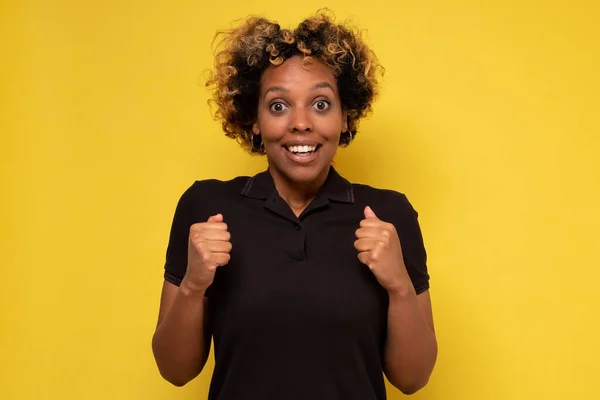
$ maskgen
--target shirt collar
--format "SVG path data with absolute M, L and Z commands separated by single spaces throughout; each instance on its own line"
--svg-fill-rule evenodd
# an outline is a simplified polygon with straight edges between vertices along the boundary
M 350 182 L 344 178 L 331 166 L 325 182 L 318 193 L 317 197 L 324 197 L 330 200 L 343 203 L 354 203 L 354 197 L 353 188 Z M 272 177 L 268 169 L 254 176 L 249 178 L 241 193 L 244 196 L 257 199 L 265 199 L 278 195 Z

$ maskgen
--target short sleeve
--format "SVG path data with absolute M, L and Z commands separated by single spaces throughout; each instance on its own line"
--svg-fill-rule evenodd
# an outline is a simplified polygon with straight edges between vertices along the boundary
M 406 196 L 401 194 L 401 213 L 398 223 L 395 224 L 400 240 L 403 253 L 404 262 L 417 294 L 419 294 L 429 289 L 430 285 L 430 278 L 427 265 L 427 252 L 425 248 L 422 232 L 418 219 L 418 214 Z
M 179 198 L 171 225 L 164 269 L 164 279 L 173 284 L 179 286 L 186 272 L 187 264 L 187 250 L 190 226 L 194 223 L 194 204 L 191 187 Z

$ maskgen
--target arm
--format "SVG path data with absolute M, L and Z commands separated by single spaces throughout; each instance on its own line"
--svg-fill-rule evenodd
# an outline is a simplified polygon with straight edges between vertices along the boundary
M 164 282 L 161 297 L 158 324 L 152 340 L 152 348 L 157 365 L 162 376 L 173 385 L 183 386 L 198 375 L 202 370 L 207 360 L 210 351 L 211 339 L 211 333 L 207 323 L 207 300 L 204 291 L 191 290 L 185 279 L 179 287 L 166 281 Z
M 409 264 L 413 276 L 419 280 L 419 288 L 424 291 L 418 295 L 404 260 L 404 256 L 398 233 L 394 225 L 379 219 L 370 207 L 365 207 L 365 217 L 356 233 L 357 239 L 355 246 L 359 253 L 358 258 L 371 269 L 378 281 L 387 291 L 389 300 L 388 311 L 388 329 L 384 352 L 383 369 L 390 383 L 407 395 L 414 393 L 426 385 L 432 372 L 437 356 L 437 342 L 435 336 L 429 291 L 425 290 L 425 254 L 415 214 L 397 225 L 402 228 L 409 260 L 415 260 Z
M 433 370 L 437 356 L 437 343 L 434 328 L 429 290 L 417 295 L 412 287 L 389 292 L 388 327 L 384 359 L 384 371 L 391 384 L 406 394 L 413 394 L 426 385 Z
M 208 222 L 192 224 L 189 228 L 189 236 L 186 247 L 185 235 L 179 235 L 184 239 L 176 241 L 184 243 L 178 253 L 181 260 L 185 257 L 187 246 L 187 262 L 184 271 L 184 276 L 179 287 L 165 280 L 162 290 L 158 324 L 153 337 L 152 346 L 155 359 L 161 375 L 168 381 L 177 386 L 183 386 L 198 375 L 202 370 L 209 354 L 212 334 L 208 319 L 206 291 L 213 282 L 216 269 L 229 262 L 231 249 L 230 236 L 222 214 L 209 217 Z

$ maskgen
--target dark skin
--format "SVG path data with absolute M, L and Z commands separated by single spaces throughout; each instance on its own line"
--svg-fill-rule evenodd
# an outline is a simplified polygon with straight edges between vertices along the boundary
M 300 214 L 313 198 L 326 179 L 328 171 L 338 148 L 341 133 L 347 131 L 347 113 L 343 111 L 335 77 L 331 68 L 316 59 L 307 66 L 299 55 L 286 60 L 281 66 L 267 68 L 262 76 L 257 115 L 258 119 L 253 127 L 253 134 L 261 134 L 268 160 L 270 172 L 280 195 L 290 206 L 296 215 Z M 286 147 L 305 144 L 318 147 L 311 157 L 293 157 Z
M 269 67 L 263 74 L 256 122 L 253 127 L 253 134 L 262 136 L 272 177 L 279 195 L 285 200 L 296 215 L 300 215 L 313 199 L 324 182 L 339 145 L 340 135 L 347 130 L 347 114 L 343 109 L 333 71 L 318 59 L 306 66 L 299 56 L 286 60 L 282 65 Z M 368 266 L 389 295 L 388 328 L 383 369 L 390 383 L 407 394 L 416 392 L 428 382 L 437 357 L 437 348 L 429 290 L 417 295 L 404 265 L 401 243 L 393 225 L 378 218 L 374 210 L 367 206 L 356 233 L 355 246 L 359 260 Z M 153 340 L 153 348 L 157 364 L 163 377 L 175 385 L 183 385 L 195 377 L 202 371 L 209 353 L 212 332 L 205 322 L 207 299 L 203 296 L 213 280 L 216 269 L 228 263 L 231 249 L 230 236 L 222 215 L 218 214 L 201 223 L 192 225 L 189 236 L 187 273 L 179 287 L 165 281 L 162 291 L 158 325 Z

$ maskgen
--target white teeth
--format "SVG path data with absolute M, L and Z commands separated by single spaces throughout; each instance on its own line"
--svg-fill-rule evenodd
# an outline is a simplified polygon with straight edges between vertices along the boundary
M 310 152 L 315 151 L 317 146 L 311 146 L 306 145 L 302 146 L 288 146 L 287 148 L 290 152 L 297 153 L 306 153 Z

